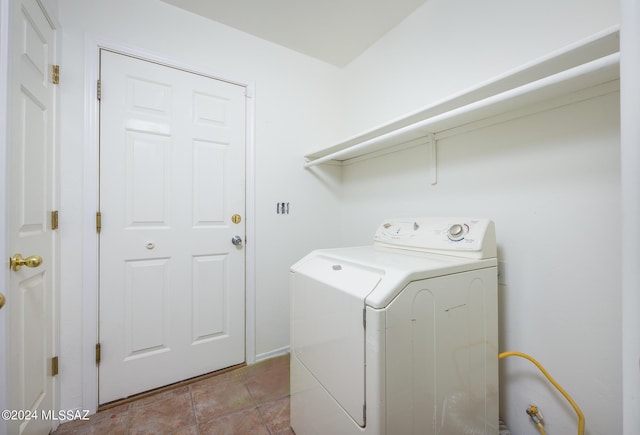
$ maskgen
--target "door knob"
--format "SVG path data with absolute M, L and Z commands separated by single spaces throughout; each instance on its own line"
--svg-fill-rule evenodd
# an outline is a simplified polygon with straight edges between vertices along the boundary
M 10 258 L 10 268 L 14 271 L 18 271 L 24 266 L 32 268 L 39 267 L 42 263 L 42 257 L 38 256 L 30 256 L 26 258 L 22 258 L 22 254 L 16 254 Z
M 6 299 L 4 295 L 5 294 L 0 293 L 0 308 L 1 310 L 4 305 L 5 305 Z
M 236 246 L 241 246 L 243 242 L 242 237 L 241 237 L 237 235 L 232 237 L 232 244 Z

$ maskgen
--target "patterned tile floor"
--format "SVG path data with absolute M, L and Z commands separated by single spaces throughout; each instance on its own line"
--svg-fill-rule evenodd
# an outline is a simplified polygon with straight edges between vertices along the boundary
M 55 435 L 105 434 L 114 435 L 160 434 L 165 435 L 232 435 L 246 434 L 265 435 L 293 435 L 289 421 L 289 355 L 285 355 L 201 380 L 96 413 L 87 421 L 73 421 L 59 426 Z

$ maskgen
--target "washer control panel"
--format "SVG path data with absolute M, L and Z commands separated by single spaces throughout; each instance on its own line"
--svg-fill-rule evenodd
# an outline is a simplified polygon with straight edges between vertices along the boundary
M 485 255 L 495 256 L 495 232 L 493 223 L 490 219 L 472 218 L 464 218 L 423 217 L 419 218 L 407 218 L 389 219 L 382 223 L 374 236 L 375 244 L 405 249 L 442 253 L 450 251 L 449 255 L 460 255 L 460 252 L 476 252 L 471 256 L 481 258 Z

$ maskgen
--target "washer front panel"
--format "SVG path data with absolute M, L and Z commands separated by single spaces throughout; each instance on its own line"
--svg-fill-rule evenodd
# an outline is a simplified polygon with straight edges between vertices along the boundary
M 365 402 L 365 330 L 363 321 L 364 297 L 377 285 L 381 278 L 380 273 L 370 269 L 358 267 L 346 262 L 340 262 L 319 256 L 299 265 L 292 279 L 292 351 L 299 360 L 359 426 L 365 426 L 364 406 Z

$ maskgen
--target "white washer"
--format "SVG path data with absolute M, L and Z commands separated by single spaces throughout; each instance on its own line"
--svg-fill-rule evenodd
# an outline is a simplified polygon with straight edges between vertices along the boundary
M 496 242 L 493 222 L 481 218 L 430 218 L 388 219 L 377 231 L 372 246 L 318 250 L 312 252 L 291 267 L 291 425 L 297 435 L 316 434 L 328 435 L 371 434 L 405 435 L 410 434 L 498 434 L 498 339 Z

